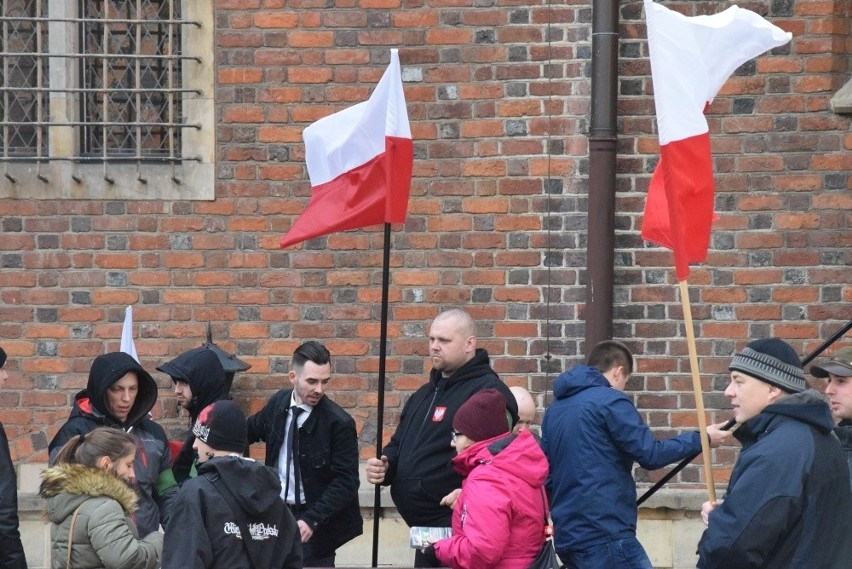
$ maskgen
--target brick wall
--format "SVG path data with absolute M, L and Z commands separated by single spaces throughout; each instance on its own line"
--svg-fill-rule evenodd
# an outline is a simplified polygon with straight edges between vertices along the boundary
M 591 14 L 589 0 L 410 0 L 320 1 L 218 0 L 216 12 L 218 43 L 218 182 L 215 202 L 127 202 L 6 200 L 0 201 L 2 265 L 0 276 L 0 333 L 11 377 L 0 397 L 0 410 L 17 462 L 45 461 L 47 443 L 64 420 L 75 392 L 84 386 L 92 357 L 118 347 L 125 304 L 133 305 L 139 355 L 147 370 L 204 341 L 209 321 L 215 343 L 253 366 L 236 377 L 233 393 L 247 411 L 256 411 L 285 382 L 289 354 L 304 338 L 325 340 L 335 359 L 334 398 L 356 416 L 365 458 L 374 452 L 382 233 L 378 228 L 328 236 L 282 252 L 276 245 L 309 196 L 300 131 L 314 120 L 366 98 L 385 68 L 391 47 L 399 47 L 416 155 L 408 222 L 393 231 L 385 438 L 391 435 L 406 397 L 426 377 L 427 322 L 444 307 L 465 306 L 479 321 L 481 341 L 507 383 L 528 385 L 544 402 L 557 372 L 577 362 L 583 350 Z M 725 371 L 731 353 L 751 338 L 776 334 L 805 354 L 852 316 L 849 266 L 852 262 L 852 135 L 849 118 L 831 114 L 827 101 L 849 76 L 850 7 L 846 0 L 756 0 L 743 3 L 795 35 L 792 43 L 743 66 L 708 110 L 717 176 L 717 220 L 707 263 L 693 269 L 690 288 L 706 405 L 713 420 L 726 420 Z M 638 371 L 630 386 L 647 421 L 664 435 L 696 424 L 681 309 L 669 252 L 643 243 L 638 234 L 646 188 L 658 156 L 641 1 L 621 1 L 615 334 L 639 353 Z M 186 422 L 177 415 L 168 377 L 155 373 L 163 390 L 154 414 L 176 435 Z M 721 11 L 730 1 L 666 2 L 689 15 Z M 737 453 L 715 450 L 715 463 L 723 479 Z M 685 470 L 681 482 L 700 482 L 699 467 Z

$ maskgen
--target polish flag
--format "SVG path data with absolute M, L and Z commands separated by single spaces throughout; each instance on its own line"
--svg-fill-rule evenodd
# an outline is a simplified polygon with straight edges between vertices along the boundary
M 402 84 L 398 50 L 392 49 L 390 64 L 368 100 L 321 119 L 307 127 L 304 132 L 307 169 L 312 187 L 312 196 L 306 208 L 279 243 L 282 248 L 316 237 L 340 231 L 385 223 L 405 223 L 413 164 L 413 145 Z
M 714 211 L 714 186 L 709 131 L 704 112 L 730 75 L 742 64 L 771 49 L 788 43 L 792 36 L 753 12 L 733 6 L 720 13 L 708 16 L 687 17 L 650 0 L 644 2 L 661 155 L 649 187 L 641 233 L 643 239 L 674 250 L 676 276 L 681 282 L 689 276 L 689 263 L 705 261 Z

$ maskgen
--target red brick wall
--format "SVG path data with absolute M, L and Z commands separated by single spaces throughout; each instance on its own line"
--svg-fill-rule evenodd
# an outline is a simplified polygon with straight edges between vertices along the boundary
M 18 461 L 44 461 L 47 443 L 66 417 L 75 392 L 83 387 L 92 357 L 118 346 L 125 304 L 134 305 L 138 353 L 149 370 L 184 350 L 202 344 L 210 321 L 215 343 L 252 365 L 250 372 L 236 375 L 234 393 L 246 410 L 255 411 L 286 379 L 288 356 L 302 339 L 325 340 L 335 359 L 334 395 L 358 420 L 364 458 L 374 450 L 382 233 L 377 229 L 334 235 L 282 252 L 276 245 L 309 196 L 300 131 L 313 120 L 366 98 L 383 71 L 392 47 L 399 47 L 416 155 L 408 222 L 394 229 L 385 438 L 391 435 L 404 399 L 426 378 L 427 322 L 444 307 L 465 306 L 479 321 L 481 340 L 505 381 L 542 393 L 550 389 L 557 372 L 576 363 L 583 350 L 591 14 L 590 1 L 395 0 L 337 1 L 218 0 L 216 14 L 218 41 L 218 186 L 214 202 L 1 201 L 0 331 L 11 377 L 0 397 L 0 412 Z M 792 43 L 742 67 L 708 110 L 715 158 L 718 214 L 708 261 L 691 272 L 690 285 L 706 405 L 713 419 L 726 419 L 725 374 L 729 356 L 749 339 L 772 334 L 787 339 L 804 355 L 851 317 L 852 135 L 849 118 L 831 114 L 827 101 L 849 76 L 849 6 L 846 0 L 758 0 L 742 3 L 795 34 Z M 680 305 L 668 251 L 645 245 L 638 235 L 646 188 L 658 154 L 641 1 L 622 1 L 614 334 L 630 343 L 639 355 L 638 371 L 630 386 L 645 417 L 662 435 L 696 424 Z M 163 390 L 154 414 L 176 433 L 185 420 L 177 419 L 168 377 L 155 373 Z M 730 1 L 667 2 L 687 14 L 718 12 Z M 736 452 L 716 451 L 716 462 L 723 477 Z M 699 481 L 699 468 L 690 467 L 682 480 Z

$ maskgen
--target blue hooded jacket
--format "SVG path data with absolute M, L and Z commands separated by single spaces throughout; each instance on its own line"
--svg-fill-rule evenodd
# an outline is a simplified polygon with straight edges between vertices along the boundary
M 630 399 L 622 392 L 614 389 L 598 369 L 582 365 L 558 376 L 554 390 L 556 399 L 547 409 L 542 425 L 542 447 L 550 464 L 549 486 L 551 498 L 551 512 L 555 528 L 555 545 L 557 552 L 575 551 L 603 544 L 613 540 L 635 537 L 637 514 L 635 481 L 632 476 L 633 463 L 637 462 L 645 469 L 654 470 L 700 452 L 700 440 L 697 430 L 664 440 L 656 440 Z

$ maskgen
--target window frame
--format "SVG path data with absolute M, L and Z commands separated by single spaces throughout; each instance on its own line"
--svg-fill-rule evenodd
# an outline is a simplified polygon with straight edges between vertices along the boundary
M 49 116 L 47 156 L 0 161 L 0 198 L 29 199 L 176 200 L 212 200 L 215 196 L 215 34 L 213 0 L 174 0 L 180 3 L 182 19 L 198 24 L 181 26 L 181 52 L 186 58 L 181 61 L 181 103 L 184 122 L 196 128 L 182 128 L 178 161 L 171 164 L 132 159 L 100 161 L 80 158 L 80 127 L 67 124 L 79 119 L 79 95 L 60 91 L 80 84 L 78 57 L 50 57 L 49 89 L 47 107 Z M 59 20 L 77 17 L 78 3 L 67 0 L 48 0 L 48 17 L 56 20 L 47 22 L 47 49 L 48 53 L 79 53 L 82 40 L 78 35 L 79 25 Z

